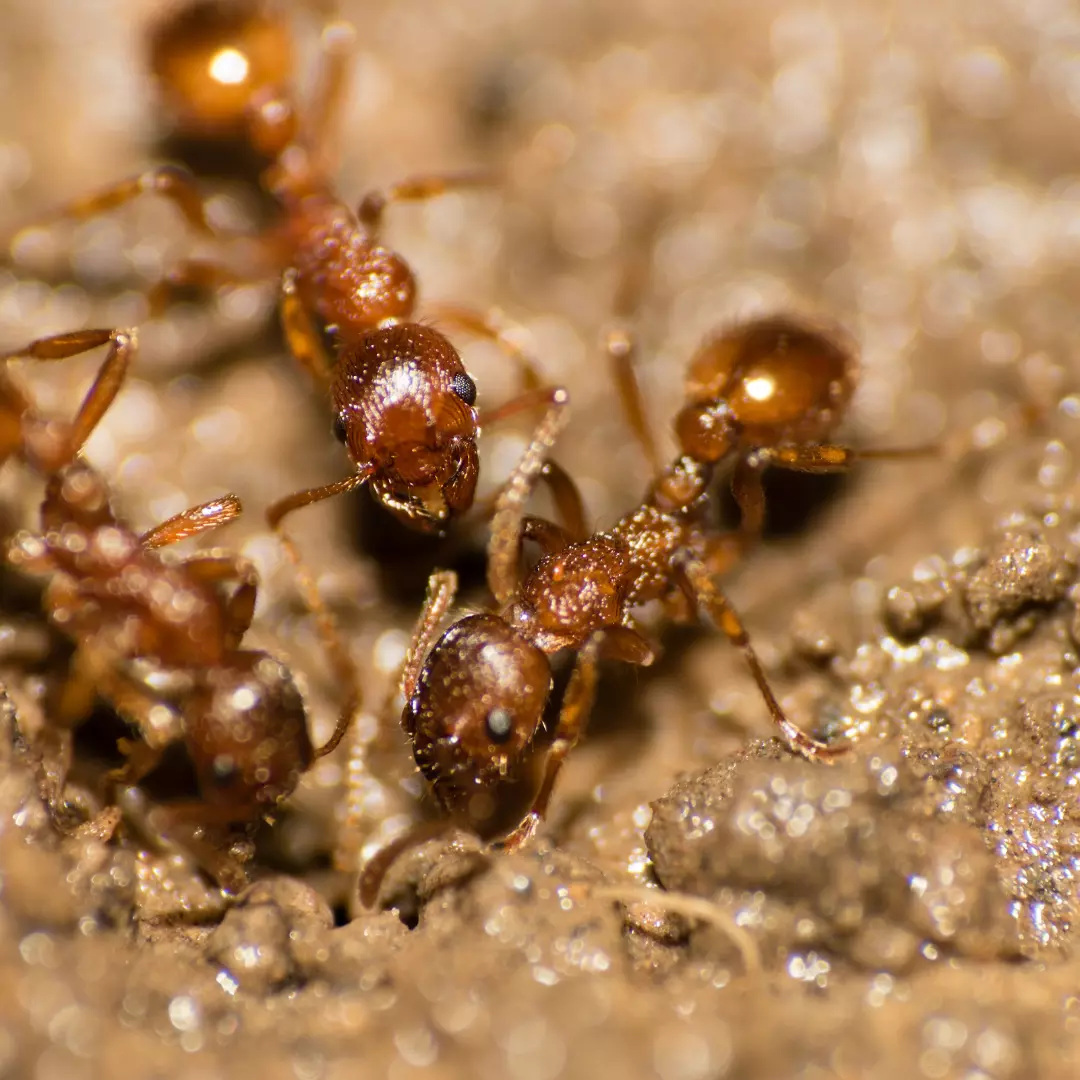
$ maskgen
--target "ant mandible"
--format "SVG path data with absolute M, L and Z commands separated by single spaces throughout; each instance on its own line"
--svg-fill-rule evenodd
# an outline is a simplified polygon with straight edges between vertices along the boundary
M 42 418 L 6 370 L 0 370 L 0 463 L 17 456 L 45 478 L 40 532 L 22 531 L 7 545 L 5 560 L 17 569 L 49 577 L 42 603 L 52 624 L 75 644 L 69 674 L 50 712 L 54 722 L 67 731 L 87 717 L 99 695 L 140 731 L 140 742 L 121 741 L 128 762 L 110 777 L 114 784 L 135 785 L 155 767 L 169 744 L 183 741 L 198 777 L 199 798 L 161 808 L 162 833 L 192 830 L 182 843 L 222 885 L 234 889 L 245 883 L 241 866 L 198 835 L 198 830 L 256 821 L 294 790 L 303 772 L 342 740 L 354 707 L 348 703 L 329 742 L 316 751 L 309 740 L 303 701 L 288 669 L 269 654 L 241 647 L 256 605 L 257 578 L 253 567 L 242 558 L 214 550 L 167 564 L 157 550 L 229 523 L 241 513 L 240 499 L 231 494 L 185 510 L 140 535 L 113 512 L 104 479 L 78 455 L 118 392 L 138 345 L 134 330 L 85 330 L 39 339 L 0 360 L 58 361 L 107 345 L 109 352 L 71 424 Z M 135 664 L 181 679 L 175 701 L 150 688 L 153 681 L 136 673 Z M 62 781 L 50 802 L 58 819 L 63 817 Z M 220 588 L 231 581 L 237 586 L 229 596 Z
M 454 824 L 483 831 L 476 809 L 491 813 L 493 787 L 521 769 L 541 724 L 552 687 L 551 655 L 565 649 L 577 654 L 530 810 L 500 845 L 512 851 L 529 842 L 546 814 L 561 766 L 580 739 L 592 703 L 599 659 L 606 656 L 646 667 L 658 653 L 634 623 L 633 609 L 658 600 L 675 620 L 702 609 L 740 651 L 780 733 L 795 752 L 815 761 L 831 762 L 847 750 L 819 742 L 789 719 L 777 701 L 742 621 L 715 581 L 760 533 L 765 507 L 760 475 L 766 465 L 811 472 L 844 470 L 860 457 L 907 457 L 930 449 L 860 452 L 824 441 L 836 427 L 853 393 L 857 372 L 853 348 L 844 336 L 786 316 L 758 319 L 716 335 L 702 346 L 689 365 L 688 398 L 675 424 L 681 453 L 668 468 L 659 468 L 642 504 L 604 531 L 586 536 L 524 513 L 524 505 L 541 472 L 551 443 L 541 431 L 496 505 L 487 576 L 498 610 L 461 617 L 432 645 L 435 629 L 453 602 L 457 582 L 450 572 L 435 573 L 402 670 L 403 723 L 418 765 L 444 815 L 444 821 L 423 824 L 377 853 L 364 868 L 359 888 L 363 903 L 373 905 L 386 869 L 402 851 Z M 632 367 L 633 344 L 626 332 L 615 332 L 606 342 L 626 410 L 651 462 L 658 462 Z M 737 533 L 715 533 L 705 515 L 713 479 L 720 465 L 733 464 L 733 489 L 744 516 Z M 519 551 L 522 540 L 533 540 L 541 549 L 540 561 L 522 576 Z
M 379 504 L 412 528 L 436 533 L 473 504 L 478 473 L 476 387 L 453 344 L 437 328 L 415 321 L 417 282 L 408 263 L 378 240 L 384 212 L 394 202 L 426 200 L 453 190 L 489 184 L 490 178 L 476 173 L 421 177 L 363 197 L 356 213 L 334 192 L 329 134 L 346 96 L 354 32 L 347 23 L 332 23 L 324 29 L 318 87 L 302 124 L 292 95 L 283 85 L 292 74 L 287 29 L 276 14 L 262 4 L 243 4 L 228 16 L 211 16 L 199 0 L 157 29 L 151 63 L 180 114 L 234 119 L 243 111 L 245 140 L 266 162 L 260 182 L 279 208 L 278 221 L 256 237 L 244 236 L 249 265 L 239 271 L 222 258 L 182 261 L 149 291 L 150 313 L 159 315 L 180 289 L 231 287 L 281 275 L 281 317 L 290 352 L 332 399 L 334 433 L 350 454 L 356 472 L 342 480 L 291 495 L 268 509 L 268 522 L 277 531 L 285 516 L 299 508 L 367 484 Z M 149 191 L 170 199 L 196 231 L 222 241 L 237 238 L 212 225 L 194 177 L 182 169 L 164 165 L 59 209 L 56 219 L 86 219 L 115 208 Z M 486 423 L 567 399 L 561 388 L 544 387 L 531 361 L 492 317 L 449 305 L 438 308 L 439 320 L 492 340 L 519 364 L 528 390 L 483 418 Z M 233 84 L 221 78 L 222 56 L 246 77 Z M 323 338 L 332 342 L 336 362 L 328 362 Z

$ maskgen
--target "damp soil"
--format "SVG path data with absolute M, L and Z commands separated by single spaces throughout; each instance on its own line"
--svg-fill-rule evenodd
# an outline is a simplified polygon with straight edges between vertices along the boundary
M 522 855 L 493 854 L 464 833 L 419 848 L 393 867 L 376 912 L 357 904 L 355 863 L 431 811 L 400 737 L 377 726 L 428 569 L 451 564 L 463 574 L 467 602 L 483 603 L 481 530 L 461 533 L 440 547 L 396 536 L 362 499 L 312 509 L 294 532 L 365 676 L 354 758 L 324 761 L 255 842 L 249 889 L 227 898 L 182 853 L 155 843 L 136 799 L 111 838 L 91 826 L 97 776 L 114 761 L 119 720 L 96 713 L 78 735 L 68 831 L 59 831 L 43 803 L 42 766 L 58 740 L 45 704 L 67 657 L 42 620 L 34 585 L 5 571 L 0 586 L 0 1074 L 49 1080 L 60 1077 L 569 1077 L 1072 1077 L 1080 1071 L 1080 579 L 1078 324 L 1080 189 L 1076 160 L 1075 18 L 1068 6 L 1004 1 L 756 3 L 340 3 L 360 28 L 357 82 L 343 121 L 341 184 L 349 199 L 410 174 L 484 164 L 500 176 L 497 188 L 392 210 L 386 237 L 415 264 L 424 298 L 499 307 L 526 329 L 546 371 L 571 389 L 575 414 L 557 455 L 582 486 L 593 520 L 609 523 L 641 496 L 648 472 L 620 417 L 595 343 L 612 319 L 616 285 L 635 258 L 647 271 L 634 317 L 651 422 L 666 432 L 693 345 L 711 328 L 758 311 L 793 310 L 846 326 L 862 345 L 863 374 L 845 439 L 858 448 L 941 444 L 935 457 L 863 463 L 840 482 L 777 484 L 766 542 L 725 580 L 790 716 L 851 751 L 830 767 L 797 759 L 772 737 L 766 711 L 737 655 L 708 627 L 653 627 L 667 651 L 651 671 L 605 670 L 588 739 L 568 765 L 540 840 Z M 275 338 L 272 291 L 251 289 L 215 305 L 193 302 L 142 328 L 132 379 L 87 450 L 138 527 L 231 488 L 250 512 L 214 541 L 246 553 L 263 577 L 252 644 L 276 653 L 297 672 L 317 742 L 332 728 L 340 694 L 261 509 L 284 493 L 338 477 L 345 466 L 323 408 Z M 144 29 L 159 3 L 7 0 L 0 18 L 0 206 L 5 229 L 155 160 L 163 137 L 141 66 Z M 29 237 L 0 276 L 2 346 L 76 326 L 142 323 L 140 287 L 193 244 L 169 212 L 150 201 L 98 222 Z M 0 478 L 3 532 L 33 525 L 41 483 L 10 465 Z M 68 409 L 93 372 L 91 361 L 27 374 L 44 408 Z M 514 374 L 493 349 L 461 343 L 487 403 L 513 392 Z M 525 430 L 509 425 L 484 438 L 485 475 L 498 476 L 521 447 Z M 257 216 L 250 188 L 236 175 L 216 180 L 226 213 Z M 296 34 L 310 56 L 320 15 L 297 9 Z M 181 764 L 152 796 L 169 798 L 186 783 Z

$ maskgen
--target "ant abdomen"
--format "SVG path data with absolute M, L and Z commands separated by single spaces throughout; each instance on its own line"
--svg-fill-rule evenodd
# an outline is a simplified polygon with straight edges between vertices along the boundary
M 203 671 L 185 711 L 186 743 L 198 777 L 200 792 L 206 804 L 222 809 L 236 821 L 250 820 L 266 812 L 294 791 L 301 776 L 314 761 L 303 702 L 289 669 L 264 652 L 241 651 L 231 654 L 226 665 Z
M 552 686 L 551 668 L 545 655 L 503 620 L 492 614 L 478 614 L 462 618 L 438 640 L 423 666 L 413 696 L 406 706 L 403 722 L 412 741 L 416 760 L 448 814 L 473 821 L 478 815 L 471 803 L 477 797 L 490 804 L 489 786 L 514 775 L 540 724 Z
M 179 131 L 191 136 L 218 138 L 242 136 L 246 128 L 249 102 L 262 88 L 279 87 L 291 80 L 294 64 L 292 39 L 286 22 L 259 0 L 233 0 L 228 5 L 217 0 L 196 0 L 182 5 L 155 25 L 149 34 L 149 61 L 165 106 Z
M 858 368 L 853 348 L 836 330 L 827 331 L 787 316 L 771 316 L 747 323 L 705 341 L 691 360 L 686 381 L 688 403 L 677 416 L 675 427 L 681 450 L 701 462 L 717 462 L 734 448 L 817 441 L 833 429 L 853 394 Z

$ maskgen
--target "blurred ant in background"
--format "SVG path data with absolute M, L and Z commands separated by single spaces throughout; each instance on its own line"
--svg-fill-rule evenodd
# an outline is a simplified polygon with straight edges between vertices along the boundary
M 137 349 L 134 330 L 83 330 L 39 339 L 0 360 L 58 361 L 107 345 L 107 356 L 71 424 L 42 418 L 6 370 L 0 370 L 0 463 L 16 456 L 41 475 L 46 483 L 39 532 L 21 531 L 6 545 L 5 560 L 16 569 L 48 578 L 42 603 L 50 622 L 75 645 L 68 674 L 49 711 L 50 723 L 62 733 L 61 767 L 46 797 L 60 826 L 71 816 L 64 794 L 73 729 L 89 715 L 99 697 L 137 730 L 138 739 L 119 741 L 127 763 L 109 775 L 109 790 L 139 783 L 154 770 L 171 744 L 184 745 L 197 777 L 199 797 L 158 807 L 152 814 L 155 829 L 181 843 L 225 888 L 238 889 L 247 879 L 239 862 L 208 838 L 207 831 L 258 821 L 290 794 L 313 761 L 339 745 L 354 709 L 348 702 L 330 741 L 316 751 L 310 742 L 303 701 L 287 668 L 269 654 L 241 647 L 256 606 L 257 576 L 246 559 L 216 550 L 166 563 L 157 550 L 227 524 L 241 513 L 240 499 L 231 494 L 185 510 L 140 535 L 113 511 L 104 479 L 78 455 L 118 392 Z
M 224 244 L 242 239 L 242 266 L 224 258 L 183 260 L 149 291 L 150 313 L 159 315 L 178 293 L 193 288 L 214 290 L 281 277 L 281 321 L 290 352 L 331 398 L 334 434 L 344 444 L 356 469 L 351 476 L 283 499 L 267 512 L 274 529 L 294 509 L 366 485 L 384 508 L 411 528 L 438 533 L 473 504 L 478 470 L 476 388 L 453 344 L 438 330 L 415 319 L 417 282 L 406 260 L 379 241 L 385 207 L 396 202 L 426 200 L 446 192 L 490 184 L 490 177 L 476 173 L 422 177 L 364 196 L 355 212 L 335 192 L 330 134 L 347 95 L 354 30 L 337 21 L 324 28 L 316 90 L 302 118 L 290 89 L 292 53 L 283 16 L 267 5 L 243 3 L 224 12 L 199 0 L 176 10 L 152 32 L 151 59 L 166 100 L 181 124 L 194 131 L 234 132 L 265 161 L 259 182 L 277 206 L 277 220 L 261 233 L 238 235 L 213 224 L 194 176 L 174 166 L 160 166 L 60 208 L 53 218 L 84 221 L 150 192 L 171 200 L 195 231 Z M 438 319 L 491 340 L 519 365 L 527 391 L 483 418 L 486 423 L 566 399 L 561 390 L 544 386 L 532 362 L 491 316 L 448 305 L 438 309 Z

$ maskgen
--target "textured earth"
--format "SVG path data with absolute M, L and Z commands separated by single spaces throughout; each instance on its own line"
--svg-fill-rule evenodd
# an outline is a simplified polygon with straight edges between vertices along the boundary
M 113 839 L 85 826 L 61 835 L 46 812 L 40 780 L 52 734 L 45 696 L 63 675 L 66 651 L 44 624 L 35 584 L 5 570 L 0 587 L 0 1073 L 43 1080 L 104 1076 L 311 1080 L 358 1075 L 695 1080 L 717 1077 L 1072 1077 L 1080 1073 L 1080 580 L 1078 331 L 1080 18 L 1066 0 L 756 3 L 459 0 L 453 4 L 340 2 L 359 29 L 355 83 L 342 124 L 340 186 L 347 199 L 414 174 L 483 165 L 500 178 L 495 187 L 390 210 L 385 237 L 415 265 L 424 299 L 499 308 L 522 327 L 548 375 L 569 387 L 575 410 L 557 457 L 580 482 L 593 521 L 608 524 L 642 497 L 648 471 L 618 412 L 598 347 L 629 266 L 647 270 L 633 313 L 651 422 L 666 442 L 691 350 L 708 331 L 750 314 L 789 310 L 845 326 L 860 343 L 863 375 L 844 437 L 856 448 L 941 444 L 935 458 L 862 464 L 842 482 L 784 478 L 770 489 L 770 536 L 726 581 L 786 709 L 804 726 L 853 747 L 833 768 L 798 760 L 771 738 L 767 712 L 737 655 L 708 627 L 653 627 L 667 651 L 653 670 L 605 670 L 587 743 L 570 760 L 539 842 L 520 856 L 491 853 L 464 834 L 420 848 L 394 867 L 375 913 L 355 900 L 356 866 L 411 822 L 432 813 L 392 719 L 392 681 L 431 566 L 454 566 L 470 603 L 484 604 L 480 528 L 436 546 L 394 533 L 362 497 L 300 514 L 293 531 L 365 677 L 355 744 L 319 765 L 255 844 L 250 889 L 229 899 L 182 854 L 153 841 L 135 798 Z M 252 640 L 294 668 L 319 742 L 330 732 L 342 695 L 262 509 L 283 494 L 345 475 L 324 407 L 277 339 L 273 289 L 249 288 L 148 321 L 141 291 L 176 259 L 198 248 L 171 208 L 148 199 L 92 223 L 19 233 L 0 275 L 0 349 L 76 326 L 140 326 L 141 350 L 128 385 L 87 449 L 137 528 L 230 489 L 250 511 L 214 541 L 254 559 L 263 582 Z M 0 37 L 0 232 L 10 235 L 52 208 L 173 153 L 146 76 L 143 43 L 154 0 L 6 0 Z M 70 798 L 88 813 L 122 724 L 101 709 L 78 735 Z M 94 357 L 19 372 L 48 411 L 69 411 L 94 373 Z M 35 523 L 41 480 L 11 464 L 0 474 L 0 520 L 5 535 Z M 512 394 L 517 376 L 494 348 L 460 342 L 485 404 Z M 235 175 L 205 178 L 219 213 L 250 222 L 264 211 L 248 182 Z M 488 488 L 521 450 L 527 429 L 507 423 L 483 439 Z M 306 61 L 326 14 L 314 4 L 289 14 Z

